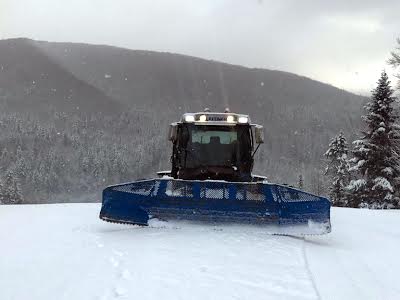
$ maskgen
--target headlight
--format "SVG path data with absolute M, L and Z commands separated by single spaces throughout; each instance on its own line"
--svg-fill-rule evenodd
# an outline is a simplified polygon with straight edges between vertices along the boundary
M 185 121 L 188 122 L 194 122 L 195 121 L 195 117 L 192 115 L 186 115 L 185 117 Z
M 239 117 L 238 120 L 239 123 L 248 123 L 248 117 Z
M 202 115 L 199 117 L 199 121 L 202 122 L 206 122 L 207 120 L 207 119 L 206 115 Z
M 227 122 L 232 123 L 234 122 L 234 117 L 232 115 L 228 115 L 230 116 L 227 116 Z

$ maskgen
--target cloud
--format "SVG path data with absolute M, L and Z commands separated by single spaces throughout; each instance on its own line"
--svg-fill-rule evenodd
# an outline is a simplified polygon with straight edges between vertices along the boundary
M 326 23 L 326 25 L 334 27 L 333 30 L 349 31 L 353 31 L 359 34 L 366 34 L 375 33 L 379 31 L 385 29 L 381 23 L 378 19 L 363 16 L 345 15 L 338 15 L 336 16 L 327 16 L 321 20 Z
M 177 0 L 72 0 L 66 1 L 42 0 L 0 0 L 0 36 L 4 38 L 22 36 L 51 41 L 66 41 L 108 44 L 136 49 L 145 49 L 181 53 L 253 67 L 260 67 L 284 70 L 297 73 L 355 91 L 369 91 L 379 75 L 395 43 L 395 38 L 399 35 L 400 21 L 397 13 L 400 9 L 400 1 L 395 0 L 389 1 L 310 1 L 284 0 L 280 1 L 264 0 L 207 0 L 199 1 Z

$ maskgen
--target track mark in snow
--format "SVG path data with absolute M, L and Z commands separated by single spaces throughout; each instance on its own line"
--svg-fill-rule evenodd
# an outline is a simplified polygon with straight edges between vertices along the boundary
M 126 269 L 122 271 L 120 275 L 121 278 L 126 280 L 130 280 L 132 276 L 131 275 L 130 271 Z
M 253 288 L 262 288 L 264 287 L 263 283 L 258 283 L 250 280 L 240 279 L 235 279 L 234 282 L 241 285 Z
M 95 243 L 98 248 L 104 248 L 104 244 L 100 242 L 99 241 L 97 237 L 95 239 Z
M 305 238 L 303 238 L 302 249 L 302 253 L 305 266 L 307 273 L 311 281 L 313 287 L 315 291 L 317 298 L 317 299 L 321 300 L 321 296 L 318 289 L 313 275 L 309 266 L 309 264 L 306 252 L 306 242 Z
M 114 288 L 114 295 L 119 298 L 125 296 L 127 292 L 125 288 L 121 287 L 118 286 Z
M 113 267 L 117 268 L 119 265 L 120 264 L 118 260 L 113 257 L 110 257 L 110 263 L 111 263 Z
M 209 269 L 205 266 L 201 266 L 203 267 L 200 267 L 200 271 L 203 272 L 207 272 L 208 270 Z
M 125 281 L 130 281 L 132 278 L 130 271 L 124 267 L 124 260 L 125 252 L 120 251 L 115 249 L 111 249 L 112 254 L 109 259 L 112 266 L 115 270 L 114 274 L 114 278 L 116 278 L 112 281 L 112 285 L 109 291 L 111 294 L 113 299 L 119 298 L 123 298 L 127 297 L 129 291 L 124 285 Z
M 119 256 L 119 257 L 123 257 L 124 255 L 124 253 L 116 250 L 113 250 L 113 254 Z
M 99 240 L 101 239 L 96 233 L 93 238 L 94 242 L 98 248 L 104 248 L 104 244 Z

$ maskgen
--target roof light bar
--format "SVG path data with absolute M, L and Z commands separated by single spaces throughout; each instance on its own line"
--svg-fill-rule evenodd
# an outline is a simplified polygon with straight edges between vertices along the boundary
M 185 115 L 185 121 L 188 122 L 194 122 L 195 120 L 195 119 L 194 115 Z
M 238 123 L 248 123 L 248 117 L 239 117 L 238 119 Z
M 227 116 L 227 119 L 226 119 L 228 123 L 233 123 L 234 121 L 234 117 L 231 115 Z
M 207 119 L 206 115 L 200 115 L 199 120 L 201 122 L 206 122 L 207 120 Z

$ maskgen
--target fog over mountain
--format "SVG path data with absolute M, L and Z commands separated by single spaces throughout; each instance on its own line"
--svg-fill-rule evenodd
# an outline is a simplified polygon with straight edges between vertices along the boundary
M 0 151 L 10 153 L 9 157 L 0 159 L 0 168 L 5 173 L 11 169 L 17 173 L 17 156 L 36 161 L 36 165 L 32 162 L 29 170 L 33 174 L 40 169 L 40 160 L 47 161 L 50 152 L 64 161 L 64 167 L 47 166 L 41 168 L 44 176 L 53 167 L 54 177 L 39 183 L 43 189 L 34 188 L 27 174 L 21 185 L 24 193 L 36 193 L 45 197 L 49 195 L 96 192 L 105 184 L 149 176 L 160 168 L 169 168 L 170 145 L 165 138 L 168 123 L 178 120 L 182 113 L 202 110 L 207 107 L 220 112 L 227 106 L 234 112 L 249 114 L 253 122 L 264 125 L 266 133 L 266 142 L 256 156 L 256 172 L 268 176 L 271 180 L 293 184 L 300 173 L 305 177 L 305 183 L 309 190 L 322 189 L 323 181 L 321 175 L 323 154 L 331 137 L 341 130 L 350 138 L 359 130 L 362 103 L 367 99 L 323 83 L 290 73 L 260 69 L 254 69 L 176 54 L 147 51 L 137 51 L 108 46 L 70 43 L 56 43 L 36 41 L 25 39 L 0 40 L 0 99 L 2 131 L 0 135 Z M 40 133 L 44 131 L 47 143 L 40 139 Z M 79 167 L 84 161 L 88 166 L 84 171 Z M 57 187 L 48 188 L 56 179 Z M 119 176 L 112 175 L 111 167 Z M 76 172 L 66 176 L 63 172 Z M 102 166 L 94 170 L 94 164 Z M 34 141 L 34 136 L 39 136 L 39 140 Z M 21 128 L 17 132 L 11 128 Z

